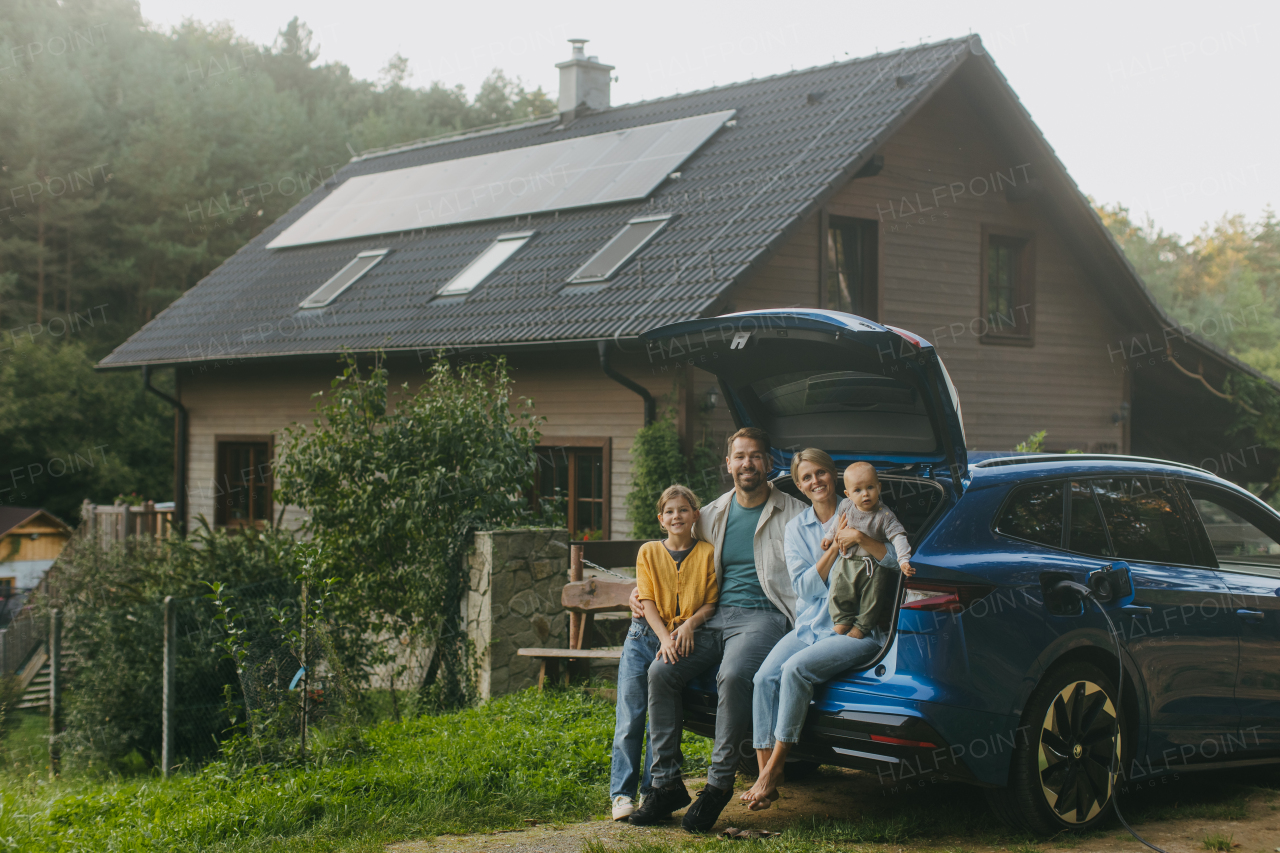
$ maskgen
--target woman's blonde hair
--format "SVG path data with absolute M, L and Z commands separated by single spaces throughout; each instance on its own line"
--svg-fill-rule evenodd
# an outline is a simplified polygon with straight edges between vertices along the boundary
M 823 450 L 816 448 L 805 448 L 793 454 L 790 469 L 792 480 L 798 487 L 798 473 L 799 465 L 803 462 L 809 462 L 815 464 L 831 473 L 833 479 L 837 477 L 835 463 L 831 456 Z
M 690 488 L 679 484 L 673 484 L 665 489 L 658 500 L 656 508 L 658 516 L 662 514 L 666 503 L 675 498 L 683 498 L 687 500 L 691 508 L 695 511 L 700 510 L 700 500 Z

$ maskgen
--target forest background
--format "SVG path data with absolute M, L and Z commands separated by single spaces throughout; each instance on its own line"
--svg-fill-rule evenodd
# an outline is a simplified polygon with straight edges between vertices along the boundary
M 551 113 L 553 100 L 494 69 L 475 94 L 438 81 L 415 87 L 407 60 L 395 54 L 375 81 L 356 79 L 342 63 L 322 62 L 307 25 L 294 17 L 269 46 L 252 43 L 225 26 L 188 22 L 166 33 L 149 29 L 131 0 L 8 0 L 0 26 L 0 504 L 41 506 L 74 523 L 82 498 L 107 503 L 122 493 L 131 499 L 172 499 L 172 412 L 131 373 L 94 373 L 95 363 L 346 163 L 354 152 Z M 1269 209 L 1258 221 L 1227 215 L 1185 240 L 1113 203 L 1097 209 L 1157 298 L 1177 321 L 1204 333 L 1213 321 L 1211 342 L 1280 380 L 1280 223 Z M 1215 319 L 1229 314 L 1247 321 L 1222 329 Z

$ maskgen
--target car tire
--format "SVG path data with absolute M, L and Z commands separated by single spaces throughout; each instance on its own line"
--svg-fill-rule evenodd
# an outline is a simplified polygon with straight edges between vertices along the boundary
M 1095 828 L 1113 815 L 1114 788 L 1109 771 L 1114 750 L 1119 749 L 1122 761 L 1127 740 L 1122 726 L 1116 731 L 1117 693 L 1113 678 L 1090 663 L 1069 663 L 1046 674 L 1029 699 L 1022 718 L 1024 736 L 1016 738 L 1007 787 L 987 790 L 987 799 L 997 817 L 1011 826 L 1045 836 L 1068 831 L 1087 831 Z

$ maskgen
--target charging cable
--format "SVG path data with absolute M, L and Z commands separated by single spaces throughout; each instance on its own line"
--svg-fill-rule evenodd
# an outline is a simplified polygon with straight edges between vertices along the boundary
M 1103 607 L 1093 589 L 1074 581 L 1063 580 L 1053 585 L 1053 591 L 1070 591 L 1085 599 L 1091 600 L 1098 608 L 1108 625 L 1113 641 L 1119 669 L 1117 684 L 1116 709 L 1116 737 L 1119 741 L 1121 723 L 1121 699 L 1123 691 L 1124 672 L 1119 633 L 1109 615 Z M 1157 853 L 1169 853 L 1163 849 L 1147 841 L 1134 830 L 1123 816 L 1118 802 L 1119 794 L 1116 784 L 1116 764 L 1119 759 L 1119 749 L 1113 749 L 1109 771 L 1113 808 L 1117 817 L 1122 825 L 1136 840 Z

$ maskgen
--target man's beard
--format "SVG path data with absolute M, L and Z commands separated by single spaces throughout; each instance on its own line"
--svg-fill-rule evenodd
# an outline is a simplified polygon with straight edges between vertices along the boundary
M 735 473 L 734 478 L 735 485 L 740 488 L 747 491 L 752 491 L 759 487 L 763 482 L 764 478 L 762 473 L 756 470 L 746 471 L 739 471 Z

